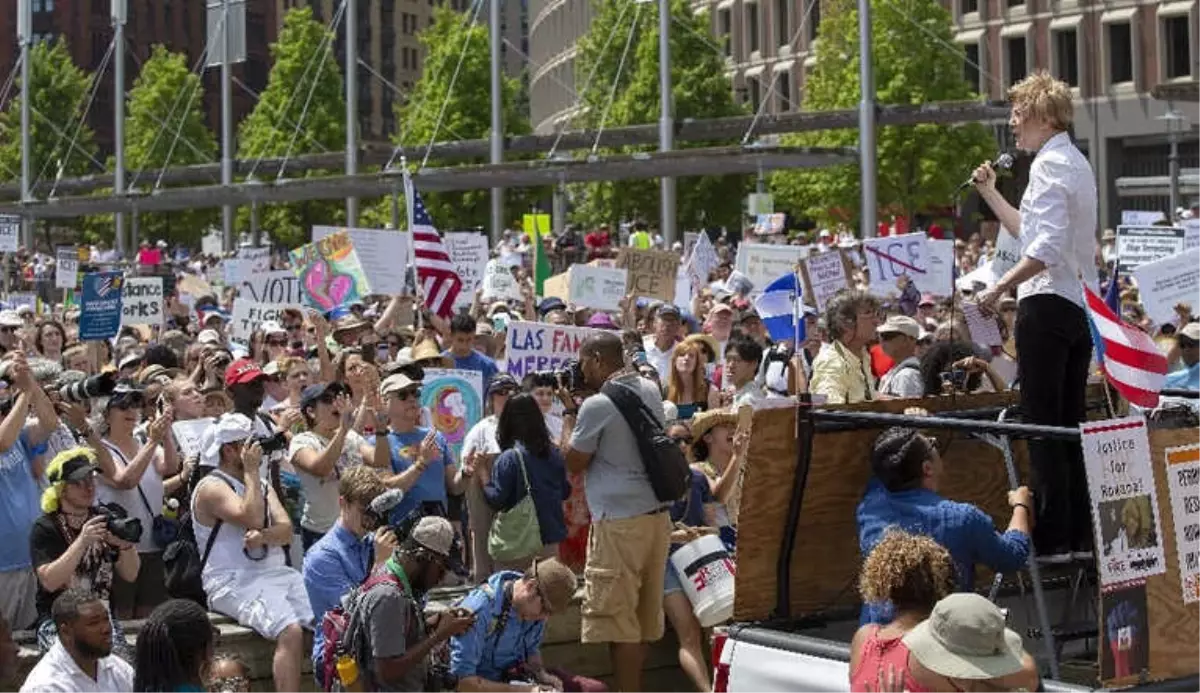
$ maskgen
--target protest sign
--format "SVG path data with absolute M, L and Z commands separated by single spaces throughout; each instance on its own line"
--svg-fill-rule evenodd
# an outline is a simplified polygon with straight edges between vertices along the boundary
M 1150 318 L 1160 325 L 1178 320 L 1173 307 L 1181 303 L 1189 305 L 1194 313 L 1200 310 L 1200 247 L 1188 251 L 1140 265 L 1132 273 L 1138 287 L 1140 300 Z
M 1020 240 L 1015 236 L 1002 228 L 998 232 L 993 256 L 991 260 L 993 271 L 997 277 L 1001 277 L 1015 266 L 1021 258 L 1021 247 Z
M 971 301 L 963 301 L 961 306 L 971 340 L 976 344 L 987 347 L 1002 346 L 1004 342 L 995 316 L 984 316 L 978 304 Z
M 552 227 L 552 222 L 551 215 L 547 214 L 524 214 L 522 218 L 522 227 L 524 232 L 531 240 L 539 236 L 544 236 L 551 233 Z
M 784 230 L 786 215 L 782 213 L 766 213 L 756 215 L 756 222 L 754 228 L 754 234 L 759 236 L 780 234 Z
M 1150 456 L 1150 444 L 1145 420 L 1141 415 L 1119 419 L 1085 423 L 1080 425 L 1096 543 L 1101 588 L 1162 573 L 1166 570 L 1161 533 L 1161 524 Z
M 350 237 L 347 232 L 339 232 L 292 250 L 291 256 L 296 275 L 299 277 L 304 304 L 324 312 L 362 300 L 372 292 Z
M 302 294 L 299 279 L 292 270 L 279 270 L 253 276 L 248 278 L 240 284 L 240 297 L 250 299 L 257 303 L 284 306 L 295 306 L 299 307 L 302 303 Z
M 1123 210 L 1121 213 L 1121 224 L 1133 226 L 1150 226 L 1166 218 L 1164 214 L 1161 210 L 1146 211 L 1138 210 Z
M 396 295 L 405 293 L 405 280 L 410 259 L 411 233 L 392 230 L 314 226 L 312 230 L 312 238 L 314 242 L 336 233 L 347 232 L 371 291 L 386 295 Z
M 1102 622 L 1100 644 L 1100 675 L 1107 688 L 1117 681 L 1148 672 L 1149 667 L 1150 617 L 1146 580 L 1136 580 L 1101 590 L 1100 606 Z
M 261 247 L 243 246 L 238 249 L 236 256 L 238 260 L 245 260 L 250 262 L 250 272 L 253 274 L 260 274 L 270 271 L 271 267 L 270 247 Z
M 165 314 L 163 284 L 163 277 L 136 277 L 126 279 L 122 294 L 122 325 L 163 325 Z
M 223 255 L 223 234 L 219 231 L 212 231 L 201 238 L 201 254 L 217 257 Z
M 1184 228 L 1184 250 L 1190 250 L 1196 248 L 1200 248 L 1200 218 L 1190 218 L 1182 221 L 1180 225 Z
M 484 417 L 484 392 L 481 372 L 469 370 L 426 368 L 423 372 L 420 400 L 427 426 L 441 434 L 447 442 L 454 460 L 459 460 L 466 434 Z
M 1193 444 L 1184 446 L 1167 448 L 1165 452 L 1167 485 L 1169 492 L 1184 604 L 1200 601 L 1200 445 Z
M 929 292 L 937 296 L 948 297 L 954 293 L 955 254 L 953 240 L 928 239 L 926 245 L 928 252 L 928 276 L 926 282 L 930 287 L 938 287 Z
M 617 266 L 628 270 L 626 292 L 638 297 L 643 297 L 672 302 L 675 297 L 675 280 L 680 262 L 680 258 L 675 252 L 622 248 L 619 254 Z
M 802 261 L 802 277 L 805 283 L 804 302 L 815 307 L 820 311 L 824 311 L 826 303 L 833 295 L 849 286 L 849 275 L 846 261 L 839 249 L 810 255 Z
M 682 257 L 686 258 L 690 257 L 693 249 L 698 241 L 701 232 L 693 232 L 689 231 L 684 233 L 683 248 Z
M 569 300 L 569 274 L 565 272 L 545 279 L 543 283 L 542 294 L 542 298 L 551 297 L 559 298 L 565 302 Z
M 589 337 L 598 332 L 594 329 L 517 321 L 509 323 L 507 338 L 507 371 L 519 380 L 529 373 L 561 368 L 566 361 L 577 360 L 581 345 Z
M 448 253 L 462 284 L 454 305 L 455 309 L 471 306 L 476 292 L 481 287 L 488 262 L 489 249 L 487 236 L 477 233 L 465 232 L 446 233 L 443 239 Z
M 614 269 L 578 264 L 569 268 L 569 301 L 575 305 L 598 310 L 616 312 L 620 310 L 619 303 L 624 295 L 627 281 L 627 271 L 623 269 Z
M 123 273 L 118 271 L 89 273 L 83 277 L 80 303 L 79 334 L 80 341 L 111 339 L 118 334 L 122 318 L 122 293 L 124 278 Z
M 1118 268 L 1120 272 L 1130 272 L 1143 264 L 1183 252 L 1185 242 L 1184 229 L 1180 227 L 1152 226 L 1119 226 L 1117 230 L 1116 248 L 1118 260 Z
M 708 279 L 712 270 L 719 266 L 719 259 L 716 254 L 715 249 L 708 237 L 707 233 L 698 234 L 696 242 L 689 254 L 684 254 L 687 258 L 686 269 L 693 290 L 698 292 L 708 285 Z
M 691 281 L 683 267 L 680 267 L 677 271 L 677 276 L 675 284 L 675 289 L 674 304 L 683 311 L 691 312 L 692 308 L 691 304 L 693 295 L 693 291 Z
M 38 303 L 37 295 L 33 293 L 11 293 L 8 297 L 7 301 L 5 302 L 10 309 L 18 309 L 27 305 L 36 314 L 40 314 L 40 307 Z
M 73 289 L 77 287 L 79 265 L 78 254 L 74 246 L 57 246 L 56 251 L 56 288 L 63 289 Z
M 735 262 L 735 269 L 743 275 L 752 285 L 752 291 L 760 292 L 772 281 L 785 274 L 794 272 L 796 264 L 810 253 L 811 249 L 807 246 L 780 245 L 743 242 L 739 245 Z
M 198 297 L 212 294 L 213 290 L 207 281 L 199 275 L 185 274 L 179 280 L 177 286 L 178 291 L 181 296 L 187 295 L 194 297 Z M 292 274 L 289 270 L 287 274 Z
M 899 295 L 897 280 L 902 276 L 907 276 L 921 292 L 946 294 L 946 287 L 933 286 L 930 280 L 927 239 L 924 233 L 912 233 L 903 235 L 864 239 L 863 248 L 869 275 L 869 292 L 880 297 Z
M 205 431 L 216 421 L 213 417 L 173 422 L 171 429 L 174 434 L 181 458 L 186 459 L 190 457 L 199 456 L 202 450 L 201 440 Z
M 231 336 L 237 339 L 249 342 L 253 332 L 262 322 L 269 321 L 283 322 L 282 314 L 286 306 L 279 304 L 259 304 L 248 298 L 239 297 L 234 300 L 230 320 L 229 328 Z
M 513 268 L 497 259 L 492 259 L 486 263 L 482 282 L 483 292 L 483 299 L 487 301 L 500 300 L 521 300 L 522 297 L 520 287 L 513 273 Z
M 223 269 L 223 282 L 226 287 L 240 287 L 246 282 L 251 281 L 255 275 L 254 268 L 256 261 L 252 259 L 240 259 L 234 258 L 221 261 L 220 265 Z
M 0 252 L 10 253 L 11 252 L 17 252 L 20 246 L 21 217 L 17 215 L 0 215 Z

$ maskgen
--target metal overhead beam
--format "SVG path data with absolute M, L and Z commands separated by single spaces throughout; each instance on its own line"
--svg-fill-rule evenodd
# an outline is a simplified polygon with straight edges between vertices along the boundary
M 755 124 L 753 116 L 676 121 L 675 141 L 705 142 L 741 141 L 753 123 L 752 136 L 770 135 L 836 129 L 857 128 L 858 108 L 827 111 L 762 114 Z M 949 124 L 1003 120 L 1009 116 L 1006 104 L 968 101 L 909 105 L 885 105 L 877 108 L 878 127 L 923 124 Z M 557 151 L 590 150 L 596 141 L 597 132 L 588 130 L 563 132 L 561 139 L 555 134 L 513 136 L 505 138 L 503 150 L 513 156 L 546 154 L 558 140 Z M 269 176 L 279 172 L 285 177 L 298 177 L 313 171 L 335 171 L 343 168 L 345 161 L 344 151 L 294 156 L 288 159 L 264 159 L 257 169 Z M 220 162 L 169 168 L 166 172 L 148 170 L 140 174 L 148 180 L 157 179 L 161 172 L 163 186 L 196 185 L 207 187 L 221 176 Z M 651 124 L 606 128 L 599 144 L 605 147 L 655 146 L 659 139 L 659 124 Z M 431 160 L 445 161 L 488 158 L 491 144 L 489 138 L 434 143 L 430 155 Z M 94 174 L 58 181 L 57 190 L 65 195 L 75 195 L 113 187 L 113 175 Z M 381 167 L 387 164 L 392 154 L 392 146 L 372 144 L 360 148 L 359 163 L 365 167 Z M 20 200 L 20 186 L 15 183 L 0 184 L 0 200 Z M 233 161 L 235 177 L 248 175 L 255 166 L 254 160 Z M 47 195 L 50 182 L 31 191 L 34 197 Z M 424 155 L 424 146 L 411 149 Z
M 413 174 L 414 185 L 422 191 L 433 192 L 491 188 L 497 185 L 508 188 L 546 186 L 563 183 L 674 176 L 748 174 L 763 170 L 810 168 L 855 163 L 858 154 L 851 148 L 820 148 L 739 146 L 647 153 L 623 154 L 579 160 L 527 161 L 422 169 Z M 255 182 L 187 188 L 165 188 L 151 194 L 133 192 L 122 198 L 105 195 L 68 197 L 22 204 L 16 202 L 0 204 L 0 214 L 24 214 L 31 218 L 63 218 L 119 212 L 156 212 L 258 203 L 267 204 L 355 196 L 364 198 L 390 195 L 395 191 L 397 173 L 379 173 L 291 179 L 271 183 Z

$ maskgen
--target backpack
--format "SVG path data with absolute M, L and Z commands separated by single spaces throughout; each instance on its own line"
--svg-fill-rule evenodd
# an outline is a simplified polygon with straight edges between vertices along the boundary
M 351 655 L 357 663 L 362 661 L 349 635 L 352 626 L 358 616 L 357 610 L 362 596 L 378 585 L 390 583 L 400 587 L 399 581 L 391 571 L 384 569 L 369 575 L 362 585 L 348 594 L 338 605 L 325 612 L 321 619 L 320 627 L 323 638 L 322 647 L 315 674 L 324 691 L 343 690 L 337 670 L 337 662 L 340 655 L 344 653 Z
M 610 381 L 601 388 L 601 392 L 611 400 L 630 428 L 637 442 L 638 451 L 657 500 L 665 503 L 679 500 L 688 492 L 691 481 L 691 469 L 685 456 L 676 443 L 667 436 L 662 425 L 643 401 L 640 395 L 627 386 Z

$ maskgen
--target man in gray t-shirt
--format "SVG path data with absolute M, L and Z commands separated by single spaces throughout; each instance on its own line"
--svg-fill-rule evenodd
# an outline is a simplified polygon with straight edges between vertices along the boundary
M 563 416 L 564 425 L 574 428 L 565 456 L 570 473 L 586 472 L 585 491 L 592 518 L 584 576 L 587 583 L 582 611 L 581 640 L 585 643 L 608 643 L 618 691 L 642 691 L 641 670 L 646 643 L 660 640 L 664 629 L 662 598 L 671 527 L 666 504 L 659 501 L 650 483 L 635 435 L 614 402 L 601 393 L 587 398 L 577 412 L 568 407 Z M 626 373 L 621 339 L 610 331 L 587 339 L 580 349 L 580 364 L 588 390 L 599 391 L 607 382 L 636 391 L 661 426 L 663 422 L 663 403 L 657 386 L 634 373 Z

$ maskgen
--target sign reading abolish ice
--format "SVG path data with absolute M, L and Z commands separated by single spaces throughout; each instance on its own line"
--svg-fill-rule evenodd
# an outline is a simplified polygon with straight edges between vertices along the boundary
M 517 321 L 509 324 L 507 342 L 507 372 L 520 379 L 529 373 L 560 368 L 565 362 L 577 359 L 582 342 L 597 331 L 593 329 Z
M 1169 490 L 1178 561 L 1183 593 L 1184 604 L 1200 601 L 1200 445 L 1193 444 L 1169 448 L 1165 450 L 1167 485 Z
M 327 312 L 335 308 L 363 300 L 371 291 L 366 276 L 347 232 L 338 232 L 292 250 L 291 255 L 296 274 L 300 281 L 305 305 Z
M 924 233 L 912 233 L 896 236 L 865 239 L 862 243 L 870 280 L 869 287 L 870 293 L 877 296 L 899 295 L 897 280 L 902 276 L 908 276 L 921 292 L 942 295 L 949 293 L 948 285 L 940 287 L 933 285 L 929 270 L 927 239 Z
M 1101 588 L 1164 573 L 1166 568 L 1161 536 L 1162 530 L 1151 463 L 1149 438 L 1144 417 L 1134 417 L 1081 424 L 1082 443 L 1091 501 Z
M 83 279 L 79 323 L 79 339 L 83 341 L 111 339 L 118 334 L 122 317 L 122 287 L 124 280 L 123 273 L 118 271 L 85 274 Z

